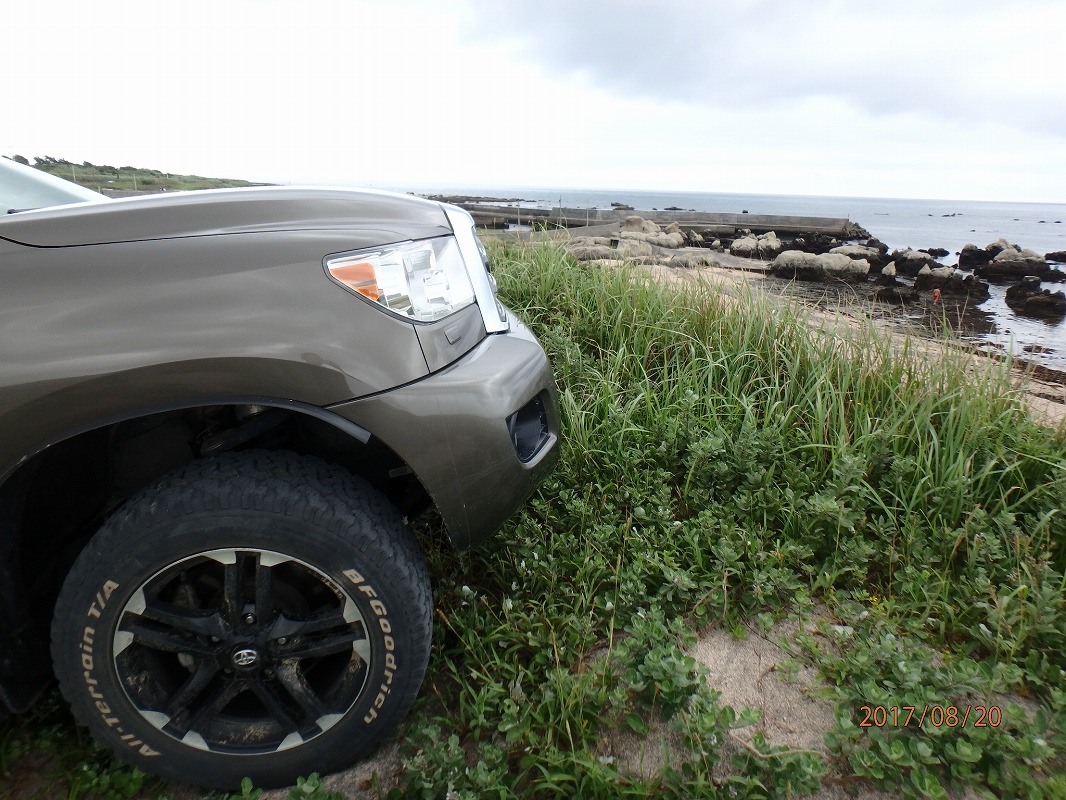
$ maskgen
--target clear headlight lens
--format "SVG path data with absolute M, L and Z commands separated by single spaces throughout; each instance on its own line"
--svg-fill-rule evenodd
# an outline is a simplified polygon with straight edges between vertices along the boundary
M 370 249 L 328 260 L 326 266 L 331 276 L 344 286 L 395 313 L 412 320 L 427 322 L 436 321 L 474 303 L 474 291 L 455 238 L 448 236 L 429 240 L 403 243 Z

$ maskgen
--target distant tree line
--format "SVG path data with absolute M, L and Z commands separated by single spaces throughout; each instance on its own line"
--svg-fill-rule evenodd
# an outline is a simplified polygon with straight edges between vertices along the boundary
M 126 166 L 96 165 L 86 161 L 78 164 L 65 159 L 52 156 L 34 156 L 32 160 L 17 154 L 10 157 L 13 161 L 36 168 L 86 187 L 100 191 L 111 190 L 156 192 L 216 188 L 227 188 L 258 185 L 244 180 L 211 178 L 193 175 L 183 175 L 163 172 L 158 170 Z

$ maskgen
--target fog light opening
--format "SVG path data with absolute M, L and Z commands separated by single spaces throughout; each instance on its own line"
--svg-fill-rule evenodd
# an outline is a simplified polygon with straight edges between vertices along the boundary
M 519 460 L 524 463 L 530 461 L 539 451 L 548 440 L 549 436 L 547 416 L 543 400 L 539 395 L 518 411 L 508 417 L 507 422 L 509 434 Z

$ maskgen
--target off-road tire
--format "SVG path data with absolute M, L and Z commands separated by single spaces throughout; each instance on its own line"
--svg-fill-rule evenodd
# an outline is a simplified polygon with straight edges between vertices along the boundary
M 101 742 L 144 771 L 186 783 L 232 790 L 246 775 L 261 788 L 291 784 L 298 776 L 335 770 L 366 754 L 401 721 L 418 692 L 427 663 L 431 638 L 431 590 L 421 551 L 397 511 L 368 484 L 321 460 L 284 453 L 248 451 L 195 462 L 157 481 L 122 506 L 87 544 L 68 575 L 57 602 L 51 637 L 55 673 L 77 719 Z

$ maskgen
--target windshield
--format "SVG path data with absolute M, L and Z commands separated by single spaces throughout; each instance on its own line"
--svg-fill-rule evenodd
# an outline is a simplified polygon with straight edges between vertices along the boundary
M 0 157 L 0 214 L 17 212 L 31 209 L 91 201 L 103 201 L 107 199 L 96 192 L 29 166 L 24 165 L 6 158 Z

